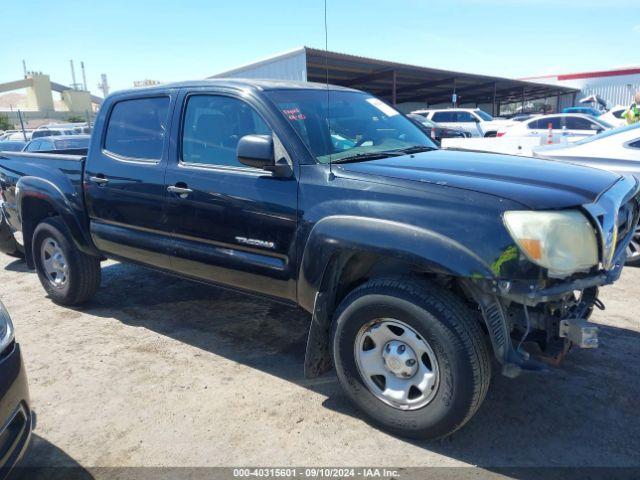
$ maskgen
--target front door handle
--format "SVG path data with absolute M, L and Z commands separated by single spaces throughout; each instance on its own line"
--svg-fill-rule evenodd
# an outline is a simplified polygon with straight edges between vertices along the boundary
M 171 193 L 175 193 L 179 195 L 181 199 L 182 198 L 186 198 L 189 194 L 193 192 L 193 190 L 189 188 L 185 187 L 181 187 L 176 185 L 172 185 L 167 187 L 167 191 Z
M 90 176 L 89 179 L 90 181 L 99 185 L 100 186 L 102 186 L 106 184 L 109 180 L 106 178 L 102 176 Z

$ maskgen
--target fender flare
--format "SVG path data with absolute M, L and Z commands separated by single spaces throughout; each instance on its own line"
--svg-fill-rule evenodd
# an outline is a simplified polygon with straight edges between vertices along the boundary
M 16 205 L 19 218 L 22 225 L 23 235 L 25 242 L 25 256 L 28 262 L 32 262 L 31 249 L 31 242 L 26 240 L 31 238 L 36 226 L 33 222 L 29 221 L 29 212 L 25 210 L 25 201 L 29 199 L 45 200 L 61 218 L 68 230 L 70 236 L 77 248 L 87 254 L 96 256 L 100 255 L 93 243 L 88 233 L 87 223 L 84 217 L 84 206 L 82 196 L 74 189 L 66 194 L 59 186 L 48 180 L 39 177 L 25 176 L 20 178 L 16 184 Z
M 329 334 L 331 322 L 331 296 L 324 291 L 334 269 L 342 264 L 334 260 L 342 254 L 366 252 L 385 258 L 397 260 L 431 272 L 446 274 L 458 277 L 495 279 L 495 275 L 490 265 L 472 251 L 457 241 L 432 230 L 395 221 L 356 216 L 337 215 L 324 218 L 315 224 L 309 235 L 300 265 L 298 289 L 298 304 L 313 315 L 308 338 L 305 360 L 305 376 L 311 379 L 327 370 Z

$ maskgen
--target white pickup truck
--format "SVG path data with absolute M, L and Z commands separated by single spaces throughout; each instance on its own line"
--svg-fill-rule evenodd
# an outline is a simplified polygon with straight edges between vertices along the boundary
M 436 122 L 446 127 L 461 129 L 470 133 L 472 137 L 495 137 L 498 130 L 511 122 L 503 119 L 497 120 L 487 113 L 478 108 L 473 109 L 467 108 L 451 108 L 447 109 L 426 109 L 414 111 L 410 113 L 421 115 L 432 121 Z

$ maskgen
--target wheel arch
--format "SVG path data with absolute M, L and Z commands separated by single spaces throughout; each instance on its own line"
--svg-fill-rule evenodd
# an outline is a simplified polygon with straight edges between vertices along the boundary
M 362 283 L 374 277 L 397 274 L 409 274 L 454 277 L 474 277 L 493 278 L 494 274 L 490 266 L 475 254 L 455 240 L 430 230 L 392 221 L 350 216 L 326 217 L 316 224 L 310 234 L 304 251 L 299 274 L 298 303 L 313 315 L 308 338 L 305 360 L 305 375 L 310 378 L 317 376 L 330 368 L 331 361 L 328 350 L 329 334 L 333 313 L 340 302 L 348 293 Z
M 59 187 L 43 178 L 24 176 L 16 183 L 16 203 L 22 228 L 26 262 L 29 268 L 34 268 L 33 255 L 31 243 L 35 229 L 42 220 L 52 216 L 59 216 L 67 229 L 76 247 L 85 253 L 92 255 L 99 255 L 87 233 L 87 229 L 80 217 L 78 211 L 79 205 L 73 205 Z M 82 198 L 74 198 L 74 202 L 82 202 Z

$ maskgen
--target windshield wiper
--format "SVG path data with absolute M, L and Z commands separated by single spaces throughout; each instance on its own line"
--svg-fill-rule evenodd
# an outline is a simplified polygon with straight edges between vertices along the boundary
M 404 155 L 404 152 L 394 150 L 392 151 L 367 152 L 355 154 L 350 156 L 344 157 L 332 161 L 330 162 L 336 164 L 339 163 L 345 163 L 362 161 L 380 159 L 396 156 Z
M 410 154 L 423 152 L 427 151 L 436 150 L 438 149 L 435 147 L 428 146 L 424 145 L 415 145 L 413 146 L 408 147 L 401 149 L 395 151 L 397 152 L 401 152 L 404 154 Z

